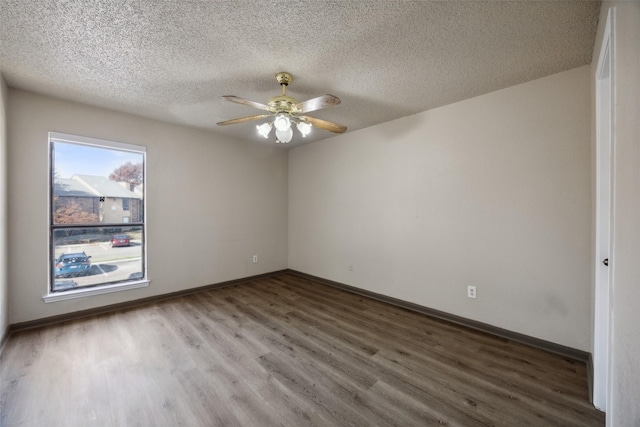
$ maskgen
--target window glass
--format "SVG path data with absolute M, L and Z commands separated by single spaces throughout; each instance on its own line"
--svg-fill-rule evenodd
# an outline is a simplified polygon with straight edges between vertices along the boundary
M 144 173 L 145 159 L 144 147 L 69 135 L 50 133 L 51 164 L 51 194 L 50 229 L 52 277 L 50 291 L 57 292 L 86 287 L 92 287 L 145 279 Z

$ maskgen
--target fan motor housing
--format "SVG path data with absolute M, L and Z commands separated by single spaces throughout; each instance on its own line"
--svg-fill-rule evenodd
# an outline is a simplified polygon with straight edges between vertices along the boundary
M 268 101 L 268 105 L 272 112 L 277 113 L 286 113 L 295 114 L 300 112 L 296 106 L 298 102 L 295 98 L 285 95 L 273 97 Z

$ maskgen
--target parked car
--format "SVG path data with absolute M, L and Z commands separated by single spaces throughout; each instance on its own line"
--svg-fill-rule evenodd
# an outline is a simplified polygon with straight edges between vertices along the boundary
M 111 237 L 110 242 L 111 243 L 111 247 L 130 246 L 130 239 L 127 235 L 121 234 L 117 235 L 115 235 Z
M 55 277 L 71 277 L 86 274 L 91 267 L 90 256 L 87 256 L 85 252 L 80 253 L 69 253 L 61 254 L 57 260 L 55 266 Z

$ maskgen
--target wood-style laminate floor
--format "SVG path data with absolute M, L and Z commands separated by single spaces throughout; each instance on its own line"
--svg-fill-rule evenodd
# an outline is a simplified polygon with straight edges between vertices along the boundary
M 0 425 L 5 426 L 375 426 L 422 426 L 426 425 L 499 426 L 604 426 L 604 416 L 589 404 L 585 364 L 353 294 L 289 274 L 277 276 L 112 313 L 17 333 L 10 337 L 1 357 Z

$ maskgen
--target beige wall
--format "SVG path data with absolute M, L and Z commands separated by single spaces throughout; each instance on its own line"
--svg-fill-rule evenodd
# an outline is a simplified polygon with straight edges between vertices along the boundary
M 607 414 L 607 426 L 640 426 L 640 335 L 640 247 L 640 2 L 621 1 L 617 2 L 604 2 L 602 5 L 592 64 L 592 86 L 595 87 L 595 75 L 607 13 L 610 7 L 615 6 L 615 23 L 613 32 L 614 54 L 615 105 L 613 211 L 613 245 L 610 265 L 613 270 L 612 297 L 611 378 L 611 404 Z
M 9 88 L 8 104 L 9 220 L 9 280 L 10 286 L 9 311 L 12 324 L 134 299 L 163 294 L 287 268 L 287 153 L 273 146 L 221 137 L 205 132 L 51 98 Z M 48 209 L 47 205 L 48 151 L 47 132 L 54 131 L 147 146 L 147 181 L 148 269 L 151 287 L 73 300 L 44 304 L 42 297 L 47 291 L 48 271 Z M 259 264 L 253 264 L 250 257 L 259 254 Z
M 8 89 L 1 75 L 0 78 L 0 340 L 4 337 L 9 324 L 8 305 L 8 267 L 7 236 L 8 232 L 7 211 L 7 134 L 6 130 L 7 102 L 7 95 Z
M 300 271 L 578 349 L 591 350 L 591 305 L 590 246 L 591 236 L 590 67 L 586 66 L 405 118 L 293 149 L 289 158 L 289 267 Z M 467 285 L 477 286 L 477 300 L 466 297 Z

